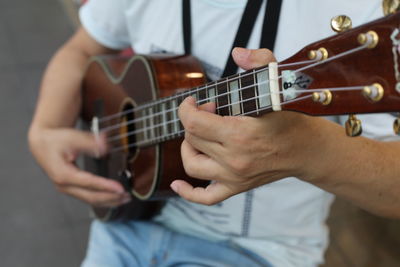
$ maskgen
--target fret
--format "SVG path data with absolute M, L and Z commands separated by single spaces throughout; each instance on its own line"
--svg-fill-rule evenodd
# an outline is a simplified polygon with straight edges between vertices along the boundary
M 206 102 L 218 102 L 215 100 L 217 100 L 215 96 L 216 96 L 216 89 L 214 86 L 212 87 L 207 88 L 207 97 L 208 101 Z
M 154 109 L 153 107 L 149 107 L 148 110 L 149 130 L 149 137 L 150 141 L 154 140 L 155 136 L 155 131 L 154 124 L 155 126 L 154 119 Z
M 256 78 L 257 76 L 257 80 L 258 96 L 258 105 L 260 109 L 263 109 L 271 106 L 271 101 L 269 85 L 269 75 L 268 68 L 267 70 L 261 71 L 257 73 Z
M 198 99 L 198 95 L 197 92 L 194 92 L 189 95 L 192 96 L 196 101 L 197 103 Z
M 149 132 L 149 125 L 150 123 L 148 117 L 148 113 L 147 109 L 143 109 L 142 111 L 143 117 L 143 129 L 144 141 L 146 142 L 148 141 L 150 137 Z
M 172 105 L 172 101 L 170 100 L 165 103 L 166 105 L 166 111 L 167 109 L 166 115 L 167 119 L 166 122 L 168 135 L 172 134 L 173 132 L 173 118 Z
M 172 116 L 171 120 L 172 128 L 171 134 L 174 134 L 178 132 L 179 130 L 179 124 L 177 112 L 178 103 L 176 98 L 171 100 L 171 112 Z
M 229 90 L 228 86 L 228 82 L 225 80 L 226 81 L 221 80 L 217 85 L 217 102 L 219 107 L 217 110 L 217 114 L 225 116 L 231 115 L 231 111 L 228 105 L 229 104 L 229 100 L 228 91 Z
M 162 115 L 162 132 L 164 136 L 168 135 L 169 133 L 168 128 L 167 109 L 167 103 L 164 101 L 163 101 L 160 106 L 160 111 Z
M 230 99 L 231 115 L 239 115 L 241 112 L 240 94 L 239 87 L 239 80 L 236 80 L 229 82 L 230 92 Z
M 205 88 L 198 89 L 197 87 L 198 95 L 198 103 L 200 104 L 204 104 L 208 102 L 209 102 L 207 98 L 207 85 L 206 83 Z
M 258 100 L 259 98 L 257 86 L 258 86 L 257 84 L 256 71 L 257 70 L 253 69 L 252 74 L 252 76 L 254 83 L 255 86 L 253 87 L 254 89 L 254 93 L 256 109 L 256 113 L 259 114 L 259 102 Z
M 252 76 L 250 71 L 246 72 L 243 76 L 242 74 L 240 80 L 241 85 L 242 109 L 242 113 L 247 115 L 256 114 L 257 108 L 258 110 L 256 94 L 255 89 L 256 91 L 255 85 L 254 72 Z
M 135 136 L 136 142 L 140 143 L 144 141 L 145 139 L 145 133 L 143 132 L 144 124 L 145 124 L 142 118 L 143 118 L 143 110 L 135 112 L 135 116 L 136 122 L 134 126 L 135 132 L 136 130 L 136 134 Z
M 177 126 L 177 130 L 178 129 L 176 133 L 179 137 L 180 132 L 183 130 L 184 130 L 184 128 L 179 118 L 178 113 L 178 108 L 177 108 L 175 112 L 176 113 L 176 117 L 175 122 Z M 177 99 L 177 107 L 183 102 L 186 97 L 182 94 L 180 94 Z M 197 98 L 196 99 L 197 101 Z
M 154 110 L 155 118 L 154 116 L 155 132 L 155 139 L 158 140 L 162 135 L 162 123 L 161 125 L 162 119 L 162 115 L 160 112 L 160 104 L 158 103 L 154 105 Z

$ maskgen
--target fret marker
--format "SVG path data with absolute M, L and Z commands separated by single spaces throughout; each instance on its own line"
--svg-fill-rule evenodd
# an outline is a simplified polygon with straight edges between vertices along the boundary
M 271 105 L 270 91 L 269 86 L 269 75 L 268 70 L 266 70 L 257 73 L 257 81 L 258 95 L 257 93 L 259 104 L 259 108 L 263 108 L 268 107 Z
M 215 96 L 215 87 L 209 87 L 211 88 L 207 88 L 208 98 L 208 102 L 216 102 L 215 99 L 216 101 Z
M 173 130 L 173 131 L 171 132 L 176 133 L 179 131 L 179 122 L 177 114 L 177 100 L 175 99 L 171 101 L 172 105 L 171 106 L 173 107 L 171 107 L 173 118 L 172 118 Z
M 149 113 L 150 129 L 149 127 L 150 137 L 152 139 L 154 139 L 155 135 L 154 122 L 154 115 L 153 117 L 154 112 L 153 107 L 150 107 L 149 109 Z
M 272 109 L 275 111 L 281 111 L 281 104 L 279 87 L 278 76 L 278 69 L 277 64 L 276 62 L 272 62 L 268 64 L 269 68 L 269 83 L 271 94 Z
M 160 111 L 162 114 L 162 127 L 164 135 L 167 135 L 168 133 L 167 119 L 166 102 L 162 102 L 161 105 L 161 111 Z
M 230 87 L 231 106 L 232 110 L 232 115 L 237 115 L 241 113 L 241 107 L 239 99 L 240 98 L 239 93 L 240 95 L 238 80 L 235 80 L 229 83 Z

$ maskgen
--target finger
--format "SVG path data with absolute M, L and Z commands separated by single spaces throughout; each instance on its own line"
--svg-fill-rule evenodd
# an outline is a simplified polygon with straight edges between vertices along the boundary
M 203 104 L 199 106 L 198 105 L 198 109 L 212 113 L 215 113 L 216 109 L 216 104 L 213 102 L 208 102 L 210 103 Z
M 62 173 L 62 176 L 58 179 L 56 179 L 56 183 L 61 186 L 72 186 L 84 188 L 88 190 L 101 191 L 120 194 L 124 193 L 124 189 L 122 185 L 118 182 L 114 180 L 101 177 L 96 175 L 79 169 L 72 163 L 66 163 L 62 168 L 59 173 Z
M 187 200 L 196 203 L 208 205 L 212 205 L 220 202 L 240 192 L 241 191 L 236 191 L 223 183 L 217 182 L 212 183 L 205 188 L 199 187 L 194 187 L 185 181 L 181 180 L 176 180 L 171 183 L 171 187 L 178 195 Z
M 201 153 L 192 146 L 185 140 L 182 143 L 181 148 L 182 160 L 184 167 L 185 171 L 189 176 L 200 179 L 207 180 L 212 180 L 218 177 L 223 177 L 224 171 L 217 161 L 205 154 Z
M 263 66 L 271 62 L 277 61 L 276 60 L 273 54 L 270 50 L 263 48 L 265 49 L 255 49 L 253 50 L 244 48 L 236 47 L 235 47 L 232 52 L 232 56 L 236 64 L 240 67 L 246 70 Z
M 217 159 L 224 156 L 224 148 L 220 143 L 216 142 L 212 142 L 202 138 L 200 138 L 187 132 L 185 134 L 185 138 L 186 142 L 192 146 L 195 149 L 201 152 L 201 153 L 205 154 L 214 159 Z
M 131 197 L 128 193 L 120 194 L 105 192 L 93 191 L 78 187 L 72 186 L 63 187 L 58 189 L 61 191 L 77 198 L 81 200 L 94 206 L 109 207 L 113 207 L 121 205 L 126 203 L 130 201 Z
M 207 140 L 212 141 L 219 142 L 223 138 L 224 134 L 224 127 L 219 127 L 224 124 L 224 118 L 215 114 L 202 110 L 196 107 L 195 100 L 193 97 L 188 97 L 179 105 L 179 117 L 186 131 L 190 132 L 192 134 Z M 202 108 L 211 108 L 207 105 Z
M 63 133 L 68 140 L 71 148 L 73 152 L 78 153 L 82 152 L 92 156 L 98 157 L 105 154 L 107 152 L 107 148 L 106 135 L 102 134 L 98 136 L 94 136 L 92 133 L 71 129 L 67 130 Z

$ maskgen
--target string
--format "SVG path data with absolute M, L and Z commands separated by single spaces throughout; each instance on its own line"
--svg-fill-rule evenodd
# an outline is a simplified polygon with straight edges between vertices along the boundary
M 326 63 L 339 58 L 362 50 L 366 48 L 370 44 L 367 43 L 359 47 L 354 48 L 342 53 L 336 55 L 321 61 L 316 62 L 293 71 L 293 73 L 297 73 L 310 68 Z M 171 109 L 160 112 L 153 114 L 146 115 L 146 116 L 124 122 L 114 125 L 109 126 L 102 129 L 101 128 L 102 132 L 106 132 L 124 126 L 144 120 L 148 119 L 150 115 L 150 117 L 154 117 L 165 112 L 173 112 L 178 109 L 176 108 L 171 110 Z M 210 100 L 216 99 L 219 97 L 231 94 L 228 90 L 227 92 L 220 94 L 216 96 L 210 97 L 200 100 L 197 104 L 204 102 L 208 102 Z M 200 87 L 193 91 L 186 91 L 179 96 L 183 97 L 186 94 L 188 97 L 201 89 L 199 88 L 206 89 L 208 85 L 207 83 L 205 86 Z M 239 92 L 243 90 L 269 82 L 269 80 L 265 80 L 267 81 L 255 84 L 240 88 L 237 91 Z M 242 75 L 242 76 L 239 75 L 240 78 L 258 73 L 264 71 L 269 68 L 264 68 L 257 71 L 250 72 Z M 307 61 L 302 61 L 302 64 L 306 64 L 303 62 L 313 62 L 316 60 L 309 60 Z M 282 64 L 283 65 L 287 66 L 290 64 Z M 223 81 L 228 83 L 229 77 L 228 80 Z M 163 100 L 165 102 L 168 97 Z M 278 79 L 279 79 L 283 76 L 279 76 Z M 298 65 L 300 64 L 290 63 L 293 64 Z M 234 79 L 237 79 L 236 75 Z M 216 84 L 219 82 L 222 83 L 219 80 Z M 124 111 L 128 114 L 129 112 Z M 232 80 L 234 78 L 229 78 Z M 211 87 L 216 85 L 212 85 Z M 137 109 L 133 111 L 137 111 Z M 151 104 L 154 105 L 154 103 Z
M 160 138 L 161 137 L 156 137 L 152 139 L 148 140 L 138 141 L 133 143 L 126 146 L 122 146 L 118 147 L 112 149 L 110 153 L 113 153 L 136 146 L 138 147 L 142 145 L 148 145 L 154 143 L 152 142 L 157 142 L 162 140 L 166 140 L 177 136 L 182 136 L 182 135 L 185 131 L 184 129 L 177 132 L 166 135 Z M 304 100 L 308 98 L 311 98 L 311 94 L 306 96 L 305 96 L 288 101 L 282 103 L 281 105 L 284 105 Z M 258 112 L 270 109 L 273 106 L 267 106 L 265 107 L 257 110 L 260 111 Z M 242 114 L 239 114 L 242 116 L 250 114 L 254 112 L 255 111 L 253 111 Z M 334 88 L 331 89 L 334 90 Z
M 175 119 L 167 122 L 146 127 L 122 134 L 113 136 L 107 139 L 109 143 L 120 140 L 122 138 L 131 136 L 131 135 L 144 133 L 147 131 L 152 131 L 158 128 L 167 127 L 167 125 L 175 123 L 180 121 L 180 119 Z M 325 90 L 329 90 L 333 92 L 338 91 L 347 91 L 362 90 L 365 86 L 354 86 L 350 87 L 326 88 L 303 90 L 299 90 L 295 92 L 299 92 L 309 93 L 315 92 L 322 92 Z M 272 94 L 268 93 L 269 94 L 264 94 L 257 97 L 249 98 L 245 100 L 232 103 L 222 106 L 218 107 L 217 110 L 225 108 L 234 105 L 239 104 L 262 97 L 270 96 Z M 291 103 L 310 98 L 312 94 L 310 94 L 305 96 L 283 102 L 282 101 L 282 105 Z M 265 110 L 272 107 L 272 105 L 268 105 L 263 109 L 259 109 L 243 113 L 237 115 L 244 116 L 256 112 Z M 166 135 L 157 137 L 162 139 L 166 137 L 164 136 Z M 280 92 L 279 94 L 284 94 L 284 92 Z
M 119 116 L 123 113 L 127 114 L 133 111 L 143 109 L 143 108 L 153 106 L 157 103 L 161 103 L 173 98 L 196 94 L 201 90 L 207 89 L 208 86 L 212 87 L 217 85 L 221 83 L 225 83 L 229 81 L 237 78 L 236 74 L 235 76 L 222 80 L 202 86 L 198 87 L 193 90 L 186 91 L 180 94 L 178 94 L 156 101 L 142 105 L 138 107 L 134 107 L 131 111 L 127 110 L 123 112 L 104 117 L 100 119 L 102 121 Z M 369 44 L 367 43 L 361 46 L 347 51 L 321 61 L 316 62 L 293 71 L 295 73 L 323 64 L 344 56 L 357 52 L 366 48 Z M 129 148 L 133 146 L 139 146 L 143 144 L 148 144 L 161 139 L 160 137 L 156 137 L 152 140 L 145 140 L 117 148 L 115 148 L 111 151 L 114 152 L 123 149 Z M 242 75 L 242 77 L 253 75 L 259 73 L 268 69 L 268 67 L 260 69 L 256 71 L 254 70 Z M 303 100 L 312 96 L 310 95 L 298 98 L 281 103 L 282 105 Z M 180 134 L 184 132 L 182 129 L 181 131 L 169 134 L 162 137 L 163 140 L 171 136 L 175 136 Z M 265 81 L 260 83 L 254 84 L 238 89 L 238 90 L 243 90 L 249 88 L 253 88 L 258 85 L 262 83 L 266 83 L 269 81 Z M 246 101 L 231 103 L 224 106 L 231 106 L 235 104 L 241 103 L 252 100 L 255 98 L 259 98 L 261 96 L 257 96 L 249 99 L 244 100 Z M 297 65 L 309 63 L 316 60 L 307 61 L 303 61 L 303 63 L 298 62 L 296 63 L 287 64 L 285 65 Z M 210 98 L 199 100 L 199 102 L 205 102 L 211 99 L 215 99 L 222 95 L 217 95 Z M 257 110 L 259 112 L 271 108 L 271 106 L 267 106 Z M 313 90 L 303 90 L 307 92 L 320 91 L 325 89 L 315 89 Z M 339 90 L 349 90 L 349 88 L 336 88 Z M 147 128 L 141 129 L 142 133 Z M 223 94 L 229 94 L 232 92 L 227 92 Z M 179 108 L 176 108 L 171 111 L 175 111 Z M 219 110 L 224 107 L 218 107 Z M 132 133 L 127 133 L 128 135 L 132 135 Z M 281 79 L 280 75 L 277 80 Z M 245 114 L 237 114 L 240 115 L 247 115 Z M 153 126 L 154 127 L 150 130 L 157 128 Z M 168 123 L 175 123 L 170 121 Z M 120 135 L 118 139 L 122 138 Z M 281 94 L 284 92 L 278 92 Z M 271 95 L 267 94 L 263 96 Z M 330 90 L 335 91 L 331 88 Z M 153 118 L 155 116 L 152 114 Z M 178 119 L 174 121 L 179 121 Z M 249 112 L 253 113 L 254 111 Z M 356 89 L 360 89 L 359 87 Z M 283 66 L 284 64 L 280 65 Z
M 131 120 L 106 127 L 102 128 L 101 131 L 103 132 L 107 132 L 111 130 L 117 129 L 123 126 L 127 126 L 133 123 L 135 123 L 146 120 L 150 118 L 153 118 L 167 112 L 174 112 L 179 109 L 178 108 L 178 107 L 174 108 L 167 109 L 161 112 L 151 114 L 138 118 Z M 204 102 L 205 103 L 209 101 L 207 100 L 212 100 L 216 99 L 222 96 L 229 95 L 233 92 L 226 91 L 228 92 L 222 93 L 213 97 L 206 98 L 195 102 L 198 105 Z M 250 85 L 244 87 L 238 88 L 237 92 L 243 91 L 243 90 L 255 87 L 256 86 L 264 84 L 269 83 L 269 79 L 265 81 L 261 82 Z M 191 95 L 193 94 L 189 94 L 189 96 Z M 280 78 L 279 76 L 278 79 Z
M 106 116 L 99 118 L 99 123 L 126 115 L 130 113 L 138 111 L 142 109 L 150 107 L 150 106 L 159 104 L 163 102 L 166 102 L 173 98 L 187 95 L 188 96 L 194 93 L 197 93 L 202 90 L 224 83 L 237 79 L 237 75 L 235 75 L 213 82 L 176 94 L 155 100 L 151 102 L 143 104 L 133 108 L 125 110 L 122 112 L 116 113 Z M 306 60 L 292 63 L 282 64 L 278 65 L 278 67 L 288 67 L 292 66 L 308 64 L 317 60 Z M 245 77 L 268 70 L 268 66 L 255 71 L 242 74 L 241 78 Z

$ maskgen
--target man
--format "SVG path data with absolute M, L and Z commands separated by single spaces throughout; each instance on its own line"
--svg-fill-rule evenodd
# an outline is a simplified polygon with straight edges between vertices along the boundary
M 215 181 L 206 190 L 195 188 L 181 181 L 176 181 L 170 186 L 185 198 L 205 204 L 214 204 L 230 196 L 264 184 L 258 188 L 232 197 L 214 206 L 205 206 L 188 202 L 182 199 L 170 199 L 159 215 L 150 222 L 108 223 L 94 222 L 84 266 L 233 266 L 315 266 L 323 261 L 323 252 L 327 245 L 327 232 L 324 224 L 333 196 L 318 187 L 346 198 L 366 209 L 385 216 L 400 217 L 398 148 L 399 142 L 384 143 L 365 138 L 348 138 L 341 127 L 329 120 L 285 112 L 271 114 L 258 118 L 236 117 L 219 117 L 213 114 L 214 106 L 208 105 L 197 108 L 189 97 L 180 106 L 180 117 L 186 129 L 186 139 L 182 146 L 182 154 L 186 170 L 191 176 Z M 132 45 L 137 53 L 168 52 L 180 54 L 184 52 L 181 25 L 181 0 L 157 1 L 91 0 L 81 11 L 82 28 L 58 51 L 51 61 L 44 76 L 36 113 L 29 134 L 31 150 L 59 190 L 94 205 L 115 206 L 129 201 L 130 197 L 118 183 L 80 170 L 73 163 L 79 153 L 106 154 L 104 140 L 99 142 L 90 134 L 73 129 L 80 110 L 80 84 L 89 56 L 107 53 L 115 53 Z M 380 1 L 355 1 L 283 0 L 274 54 L 278 61 L 288 57 L 307 44 L 332 34 L 329 25 L 329 18 L 342 13 L 349 15 L 355 26 L 381 16 Z M 202 61 L 209 77 L 215 79 L 220 77 L 247 1 L 241 0 L 192 0 L 192 53 Z M 364 130 L 369 137 L 390 140 L 392 116 L 387 114 L 363 116 Z M 253 68 L 273 61 L 273 55 L 267 50 L 249 50 L 238 48 L 233 51 L 234 60 L 244 69 Z M 258 49 L 263 15 L 258 15 L 247 48 Z

